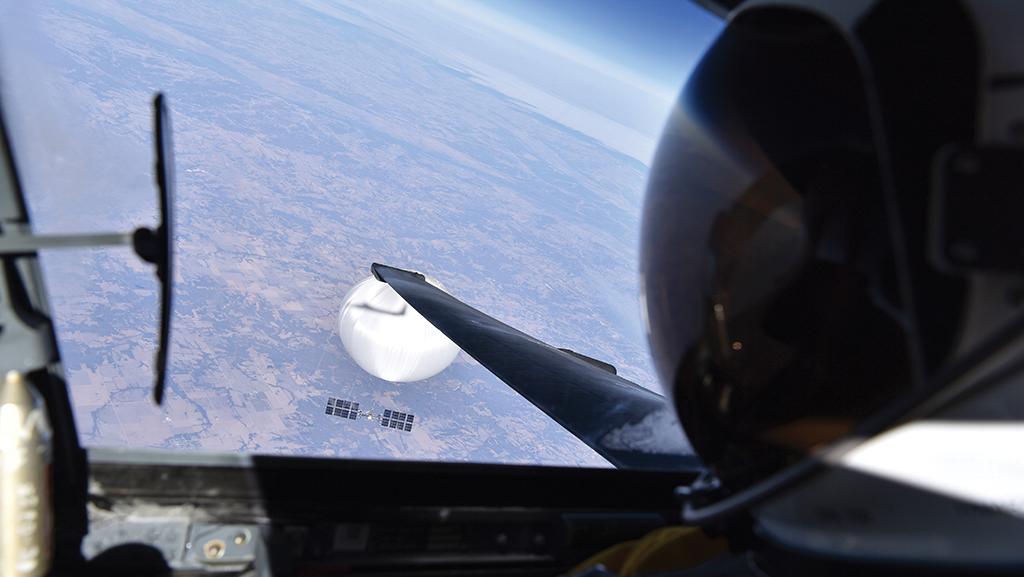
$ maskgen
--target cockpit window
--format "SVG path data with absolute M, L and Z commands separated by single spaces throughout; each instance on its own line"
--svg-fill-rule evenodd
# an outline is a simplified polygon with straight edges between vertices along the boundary
M 151 149 L 151 97 L 158 90 L 166 94 L 173 119 L 177 169 L 175 309 L 166 401 L 156 408 L 150 398 L 159 288 L 150 268 L 126 248 L 44 252 L 42 259 L 79 434 L 84 445 L 395 459 L 608 466 L 604 459 L 461 350 L 436 375 L 407 382 L 384 380 L 363 369 L 342 343 L 338 313 L 349 290 L 369 277 L 373 261 L 422 272 L 459 300 L 545 342 L 614 367 L 619 376 L 657 392 L 638 307 L 637 245 L 644 181 L 659 132 L 689 68 L 720 28 L 718 20 L 689 3 L 533 2 L 332 2 L 305 0 L 287 3 L 87 2 L 12 3 L 0 9 L 2 102 L 36 231 L 49 233 L 127 231 L 156 221 Z

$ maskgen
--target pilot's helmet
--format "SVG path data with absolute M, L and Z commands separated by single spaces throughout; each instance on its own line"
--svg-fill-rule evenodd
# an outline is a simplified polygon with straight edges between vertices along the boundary
M 1013 370 L 986 389 L 988 408 L 964 409 L 962 391 L 979 392 L 977 368 L 1008 350 L 1023 325 L 1020 314 L 1024 300 L 1024 31 L 1024 3 L 944 0 L 749 2 L 737 9 L 691 75 L 665 129 L 650 175 L 644 210 L 641 267 L 649 339 L 657 371 L 689 439 L 712 475 L 708 493 L 690 503 L 689 520 L 702 521 L 780 498 L 798 480 L 821 474 L 823 463 L 836 464 L 860 442 L 902 424 L 948 418 L 954 404 L 962 421 L 992 421 L 993 405 L 1011 422 L 1024 417 L 1024 383 L 1012 384 Z M 806 512 L 789 510 L 793 527 Z M 849 539 L 822 547 L 858 546 Z

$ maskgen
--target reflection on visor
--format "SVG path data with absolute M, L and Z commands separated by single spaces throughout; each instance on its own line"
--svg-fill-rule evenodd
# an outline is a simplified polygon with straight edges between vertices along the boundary
M 645 208 L 642 265 L 652 350 L 662 380 L 674 384 L 674 402 L 693 447 L 721 475 L 729 489 L 736 490 L 793 462 L 809 449 L 837 438 L 909 386 L 905 325 L 894 284 L 891 238 L 885 226 L 885 205 L 860 66 L 841 33 L 809 12 L 753 10 L 740 13 L 703 59 L 689 81 L 665 133 L 651 173 Z

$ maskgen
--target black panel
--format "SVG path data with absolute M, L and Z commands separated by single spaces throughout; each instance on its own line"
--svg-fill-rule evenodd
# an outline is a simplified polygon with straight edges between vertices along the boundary
M 91 463 L 93 486 L 104 489 L 92 498 L 109 518 L 111 510 L 123 511 L 156 501 L 166 507 L 183 504 L 222 523 L 261 523 L 271 562 L 281 575 L 472 575 L 535 576 L 561 574 L 599 549 L 634 538 L 674 521 L 678 514 L 672 488 L 691 479 L 688 474 L 564 468 L 325 459 L 226 455 L 223 460 L 186 461 L 193 455 L 127 455 L 107 451 Z M 338 533 L 358 527 L 370 533 L 364 549 L 338 548 Z M 153 536 L 139 534 L 140 542 Z

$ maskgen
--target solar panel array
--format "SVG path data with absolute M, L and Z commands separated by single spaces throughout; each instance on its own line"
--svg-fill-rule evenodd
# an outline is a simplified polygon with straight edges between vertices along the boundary
M 354 420 L 357 418 L 359 410 L 359 403 L 330 397 L 327 403 L 325 414 Z
M 360 415 L 360 403 L 352 401 L 329 397 L 325 409 L 325 414 L 355 421 Z M 413 414 L 386 409 L 380 416 L 379 422 L 382 427 L 407 432 L 411 432 L 415 418 Z M 363 412 L 363 417 L 375 418 L 374 412 Z
M 382 427 L 394 429 L 409 432 L 412 428 L 415 415 L 386 409 L 383 412 L 380 423 Z

